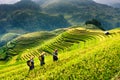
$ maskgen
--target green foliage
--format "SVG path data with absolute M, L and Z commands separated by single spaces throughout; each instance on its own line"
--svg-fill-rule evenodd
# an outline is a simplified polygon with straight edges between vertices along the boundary
M 21 33 L 22 30 L 22 33 L 30 32 L 42 30 L 53 30 L 59 28 L 64 28 L 70 26 L 70 22 L 69 24 L 68 22 L 62 15 L 52 16 L 50 14 L 46 14 L 42 12 L 40 6 L 34 2 L 30 0 L 25 0 L 21 1 L 17 2 L 19 3 L 9 5 L 5 4 L 7 5 L 0 5 L 1 9 L 0 7 L 0 29 L 1 27 L 0 33 L 2 34 L 7 32 L 11 32 L 16 33 L 14 32 Z
M 74 28 L 72 29 L 68 29 L 68 31 L 64 32 L 63 33 L 41 45 L 38 49 L 44 47 L 46 45 L 46 50 L 50 50 L 50 47 L 48 47 L 47 49 L 47 46 L 51 46 L 54 50 L 54 46 L 56 46 L 56 45 L 52 45 L 54 41 L 57 44 L 59 44 L 58 50 L 59 56 L 58 54 L 59 59 L 57 62 L 53 62 L 52 60 L 52 56 L 48 54 L 49 55 L 45 56 L 45 63 L 47 63 L 43 66 L 40 66 L 40 64 L 38 58 L 38 54 L 32 53 L 36 51 L 31 49 L 30 48 L 31 54 L 27 54 L 29 55 L 27 56 L 32 55 L 36 56 L 35 61 L 35 69 L 28 74 L 27 74 L 29 69 L 26 63 L 26 61 L 27 57 L 23 57 L 25 58 L 23 61 L 17 62 L 13 64 L 10 64 L 11 62 L 3 66 L 0 66 L 0 79 L 13 79 L 22 80 L 20 79 L 29 80 L 31 79 L 42 80 L 40 79 L 47 80 L 45 79 L 50 80 L 48 79 L 55 80 L 63 80 L 61 79 L 68 80 L 87 80 L 85 79 L 92 80 L 106 80 L 115 79 L 119 78 L 120 66 L 120 64 L 118 64 L 120 61 L 120 46 L 119 42 L 120 40 L 120 34 L 118 29 L 116 30 L 111 30 L 110 33 L 112 34 L 108 35 L 104 35 L 104 33 L 102 33 L 102 31 L 87 30 L 78 28 Z M 67 46 L 66 50 L 62 49 L 60 52 L 61 47 L 62 48 L 65 48 L 65 44 Z M 70 46 L 68 47 L 67 45 L 69 44 Z M 63 40 L 64 46 L 62 43 Z M 85 41 L 85 45 L 84 43 Z M 72 46 L 71 44 L 72 42 Z
M 16 31 L 23 30 L 24 32 L 28 32 L 42 30 L 52 30 L 57 28 L 61 28 L 66 27 L 71 25 L 65 20 L 63 16 L 51 16 L 47 14 L 40 13 L 39 11 L 25 10 L 17 10 L 13 12 L 12 13 L 4 19 L 6 19 L 4 22 L 0 20 L 0 27 L 4 28 L 6 31 L 10 31 L 12 32 L 13 30 L 13 33 L 16 29 Z
M 100 27 L 100 29 L 105 30 L 101 28 L 101 24 L 98 20 L 94 19 L 91 20 L 89 20 L 85 22 L 86 25 L 91 24 L 95 25 L 96 26 Z
M 9 56 L 13 56 L 20 55 L 23 51 L 24 53 L 24 50 L 28 49 L 33 48 L 44 43 L 45 41 L 50 39 L 55 36 L 57 35 L 51 32 L 43 31 L 45 32 L 40 31 L 42 32 L 35 32 L 22 35 L 10 41 L 2 48 L 0 49 L 4 52 L 0 52 L 2 57 L 3 58 L 0 58 L 1 59 L 6 59 L 9 57 L 6 58 L 6 57 L 7 56 L 9 55 Z M 4 53 L 5 56 L 2 56 Z M 3 49 L 4 48 L 6 49 Z
M 43 9 L 45 11 L 48 13 L 53 14 L 63 14 L 65 16 L 69 16 L 71 17 L 66 17 L 67 20 L 72 24 L 76 25 L 80 25 L 84 23 L 85 23 L 85 21 L 93 19 L 96 19 L 100 21 L 98 22 L 100 22 L 102 26 L 101 27 L 106 30 L 111 29 L 117 27 L 119 27 L 120 25 L 119 18 L 120 14 L 118 13 L 120 13 L 120 9 L 116 9 L 112 7 L 105 5 L 96 3 L 92 0 L 59 0 L 61 1 L 51 2 L 52 3 L 47 2 L 45 2 L 49 4 L 48 5 L 44 4 Z

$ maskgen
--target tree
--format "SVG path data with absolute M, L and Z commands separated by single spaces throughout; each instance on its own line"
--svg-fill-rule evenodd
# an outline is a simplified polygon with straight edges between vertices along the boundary
M 97 21 L 99 20 L 93 19 L 91 20 L 89 20 L 85 22 L 85 25 L 92 24 L 103 30 L 104 30 L 101 26 L 101 22 Z

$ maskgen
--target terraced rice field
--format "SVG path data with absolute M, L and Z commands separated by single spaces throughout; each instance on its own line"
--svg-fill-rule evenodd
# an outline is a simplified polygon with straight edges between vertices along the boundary
M 120 35 L 119 31 L 113 30 L 110 31 L 110 35 L 104 35 L 103 31 L 97 30 L 99 31 L 81 29 L 77 28 L 73 28 L 75 29 L 70 29 L 67 31 L 62 33 L 56 37 L 47 41 L 43 44 L 31 49 L 27 50 L 25 50 L 22 54 L 18 55 L 20 60 L 13 64 L 9 64 L 12 60 L 5 65 L 4 66 L 0 66 L 0 80 L 108 80 L 112 79 L 115 80 L 119 80 L 120 72 L 120 42 Z M 35 65 L 35 69 L 33 70 L 28 74 L 28 71 L 29 69 L 26 63 L 30 56 L 34 56 L 36 58 L 34 59 Z M 39 60 L 38 59 L 38 55 L 39 57 L 41 51 L 46 51 L 44 52 L 48 53 L 45 57 L 45 63 L 47 63 L 43 66 L 40 66 Z M 57 62 L 53 62 L 52 59 L 52 53 L 57 47 L 59 54 L 59 59 Z M 13 59 L 14 61 L 14 56 Z

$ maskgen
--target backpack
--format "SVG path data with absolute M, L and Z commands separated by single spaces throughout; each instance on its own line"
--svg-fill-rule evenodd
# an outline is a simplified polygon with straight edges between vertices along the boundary
M 29 66 L 31 66 L 31 61 L 29 59 L 27 62 L 28 67 Z
M 58 60 L 58 58 L 55 54 L 55 56 L 53 56 L 53 60 L 56 61 Z

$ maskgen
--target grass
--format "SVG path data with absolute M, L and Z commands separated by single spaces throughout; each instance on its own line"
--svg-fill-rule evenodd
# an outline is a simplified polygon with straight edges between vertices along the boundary
M 9 64 L 10 62 L 7 64 L 3 66 L 0 66 L 0 79 L 3 80 L 32 80 L 30 79 L 39 80 L 64 80 L 103 80 L 118 79 L 119 77 L 120 68 L 120 64 L 118 64 L 120 61 L 120 43 L 119 45 L 120 39 L 120 35 L 119 31 L 113 30 L 110 31 L 111 34 L 109 35 L 104 35 L 102 31 L 98 30 L 99 31 L 90 30 L 86 30 L 78 28 L 72 28 L 74 29 L 70 29 L 65 32 L 61 33 L 61 34 L 54 38 L 50 39 L 45 43 L 34 48 L 30 49 L 30 53 L 27 52 L 27 50 L 20 55 L 20 60 L 14 64 Z M 35 71 L 31 71 L 27 78 L 26 76 L 28 71 L 28 67 L 26 63 L 26 59 L 27 61 L 31 55 L 34 56 L 35 56 Z M 38 55 L 41 54 L 37 51 L 42 50 L 49 52 L 46 56 L 45 59 L 46 64 L 44 66 L 40 66 L 38 58 Z M 53 50 L 57 48 L 59 52 L 59 59 L 57 62 L 53 62 L 52 59 L 52 55 L 50 55 L 53 51 Z
M 56 34 L 52 32 L 42 31 L 44 32 L 35 32 L 22 35 L 14 39 L 7 43 L 4 47 L 0 49 L 0 54 L 3 54 L 0 56 L 2 60 L 3 59 L 4 59 L 6 55 L 6 53 L 9 53 L 7 55 L 10 55 L 8 56 L 13 57 L 17 55 L 18 57 L 15 58 L 18 59 L 19 59 L 19 57 L 25 50 L 33 48 L 42 44 L 47 40 L 48 40 L 56 36 Z

